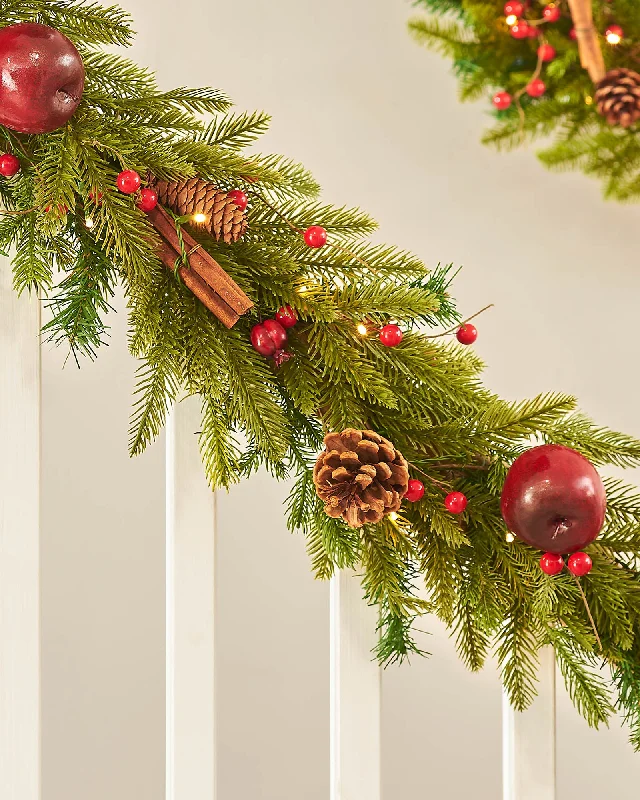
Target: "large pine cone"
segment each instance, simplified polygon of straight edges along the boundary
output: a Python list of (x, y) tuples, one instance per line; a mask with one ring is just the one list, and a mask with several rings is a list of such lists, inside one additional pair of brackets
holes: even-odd
[(373, 431), (367, 430), (346, 429), (340, 433), (329, 433), (324, 437), (325, 449), (318, 457), (314, 470), (314, 481), (318, 496), (324, 501), (326, 514), (334, 518), (342, 516), (349, 526), (357, 528), (367, 523), (377, 523), (386, 515), (400, 509), (401, 501), (408, 488), (408, 465), (401, 453), (396, 450), (391, 442)]
[(202, 225), (217, 242), (221, 240), (228, 244), (236, 241), (242, 237), (247, 227), (247, 218), (244, 212), (225, 191), (221, 191), (211, 182), (196, 177), (184, 180), (174, 181), (157, 181), (152, 184), (157, 191), (159, 202), (180, 216), (200, 213), (205, 215), (207, 219)]
[(596, 87), (595, 98), (599, 113), (604, 116), (609, 124), (621, 126), (627, 128), (640, 119), (640, 75), (634, 71), (626, 68), (617, 68), (609, 71)]

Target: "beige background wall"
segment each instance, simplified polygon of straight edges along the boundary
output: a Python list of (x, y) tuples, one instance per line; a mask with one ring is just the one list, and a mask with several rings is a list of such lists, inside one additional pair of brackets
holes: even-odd
[[(485, 376), (492, 388), (513, 399), (550, 388), (576, 392), (586, 410), (606, 424), (639, 434), (636, 312), (640, 290), (637, 250), (637, 208), (603, 204), (597, 186), (581, 177), (546, 174), (529, 152), (500, 157), (478, 145), (485, 108), (458, 105), (446, 62), (413, 46), (404, 27), (411, 8), (401, 0), (245, 0), (241, 3), (198, 0), (126, 0), (140, 34), (132, 56), (158, 70), (162, 85), (207, 84), (223, 87), (242, 108), (267, 108), (275, 119), (262, 147), (298, 158), (317, 174), (330, 201), (361, 204), (381, 221), (380, 237), (421, 253), (428, 262), (452, 261), (465, 267), (454, 289), (464, 314), (493, 301), (497, 307), (480, 319), (477, 349), (490, 365)], [(113, 318), (113, 338), (96, 365), (60, 370), (63, 353), (47, 350), (44, 355), (43, 508), (43, 724), (44, 800), (162, 800), (164, 763), (163, 442), (133, 463), (126, 457), (126, 435), (133, 367), (126, 353), (125, 316)], [(220, 499), (218, 561), (219, 800), (319, 800), (328, 796), (328, 599), (326, 587), (311, 581), (302, 540), (285, 532), (280, 505), (285, 490), (260, 476)], [(383, 684), (384, 800), (436, 798), (494, 800), (500, 796), (500, 691), (493, 670), (472, 677), (463, 670), (439, 625), (426, 621), (433, 658), (385, 673)], [(636, 797), (640, 766), (618, 728), (595, 735), (562, 698), (558, 712), (559, 800)]]

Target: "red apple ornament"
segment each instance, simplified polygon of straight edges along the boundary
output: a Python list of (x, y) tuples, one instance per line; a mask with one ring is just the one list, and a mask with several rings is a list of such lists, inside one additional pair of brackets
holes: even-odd
[(606, 507), (606, 495), (602, 480), (593, 466), (585, 457), (570, 448), (559, 445), (544, 445), (527, 450), (515, 460), (506, 476), (501, 499), (501, 510), (508, 529), (529, 545), (549, 553), (572, 553), (583, 548), (597, 537), (603, 525)]
[(56, 29), (37, 23), (19, 23), (0, 29), (0, 124), (22, 133), (37, 134), (49, 132), (63, 126), (76, 111), (83, 93), (85, 73), (80, 54), (71, 41)]

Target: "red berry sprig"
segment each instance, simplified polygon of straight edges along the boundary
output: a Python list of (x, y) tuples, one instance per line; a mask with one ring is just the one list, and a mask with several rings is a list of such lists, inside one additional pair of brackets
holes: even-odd
[(555, 3), (550, 3), (543, 8), (543, 17), (546, 22), (552, 23), (556, 22), (560, 19), (561, 15), (561, 10), (559, 6), (554, 4)]
[(564, 569), (564, 559), (560, 554), (550, 553), (549, 552), (543, 554), (539, 562), (541, 570), (546, 574), (552, 576), (558, 575)]
[(468, 501), (466, 496), (461, 492), (455, 491), (450, 493), (445, 497), (444, 504), (446, 509), (453, 514), (460, 514), (466, 509)]
[(456, 333), (456, 338), (461, 344), (468, 345), (473, 344), (477, 339), (478, 333), (476, 327), (469, 323), (461, 325)]
[(542, 62), (550, 62), (555, 58), (557, 53), (555, 48), (551, 45), (546, 43), (538, 47), (537, 55)]
[(526, 91), (529, 96), (533, 98), (537, 98), (541, 96), (545, 93), (546, 89), (546, 84), (540, 79), (538, 78), (531, 81), (526, 87)]
[(243, 211), (246, 209), (248, 202), (248, 197), (242, 190), (236, 189), (228, 192), (228, 197), (232, 199), (238, 208)]
[(295, 312), (290, 305), (285, 305), (279, 309), (275, 316), (276, 321), (280, 323), (285, 329), (292, 328), (297, 323), (298, 319)]
[(250, 334), (251, 343), (254, 349), (263, 356), (273, 358), (275, 363), (278, 367), (292, 356), (284, 349), (287, 341), (287, 331), (280, 322), (275, 319), (268, 319), (263, 322), (254, 325)]
[(18, 173), (21, 167), (19, 159), (15, 155), (8, 153), (0, 155), (0, 175), (7, 177), (12, 177)]
[(417, 479), (410, 479), (408, 482), (408, 487), (404, 497), (408, 502), (417, 502), (422, 499), (425, 493), (425, 488), (423, 483)]
[(129, 170), (124, 170), (119, 173), (116, 179), (117, 186), (120, 191), (126, 194), (134, 194), (139, 190), (141, 181), (140, 176), (136, 171), (128, 169)]
[(512, 98), (511, 94), (505, 91), (500, 91), (495, 94), (492, 99), (493, 104), (496, 109), (501, 110), (506, 110), (511, 106), (512, 102)]
[(520, 17), (524, 13), (525, 7), (523, 3), (518, 0), (511, 0), (505, 4), (503, 10), (505, 16), (513, 16)]
[(387, 324), (380, 329), (379, 336), (380, 342), (387, 347), (395, 347), (399, 345), (403, 338), (403, 333), (400, 327), (395, 324)]
[(141, 189), (139, 198), (136, 204), (137, 208), (146, 213), (152, 211), (157, 206), (158, 200), (158, 196), (156, 190), (150, 187), (146, 187)]
[(574, 576), (579, 577), (585, 576), (591, 571), (593, 564), (591, 557), (586, 552), (576, 552), (570, 556), (567, 562), (567, 568)]
[(304, 236), (305, 243), (311, 248), (321, 248), (327, 243), (327, 231), (322, 226), (314, 225), (306, 229)]
[(511, 36), (516, 39), (524, 39), (530, 36), (530, 27), (527, 21), (523, 19), (519, 19), (515, 24), (511, 26), (510, 31)]

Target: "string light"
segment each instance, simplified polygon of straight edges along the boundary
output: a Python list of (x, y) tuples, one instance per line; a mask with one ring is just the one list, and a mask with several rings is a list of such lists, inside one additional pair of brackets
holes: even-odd
[(613, 24), (606, 29), (605, 34), (606, 41), (611, 45), (616, 45), (620, 43), (624, 35), (622, 28), (619, 25)]
[(91, 218), (86, 218), (84, 223), (86, 228), (90, 229), (94, 227), (94, 220)]
[(508, 531), (505, 537), (506, 541), (509, 543), (513, 542), (515, 539), (515, 537), (513, 533), (509, 532)]
[(395, 512), (391, 512), (389, 515), (390, 519), (393, 521), (397, 520), (398, 518), (398, 514)]
[(515, 14), (511, 14), (506, 17), (506, 24), (510, 27), (514, 25), (518, 22), (518, 18)]
[(361, 323), (360, 322), (357, 326), (357, 331), (360, 335), (365, 336), (368, 332), (368, 330), (365, 324)]
[(593, 103), (593, 99), (591, 96), (587, 95), (585, 98), (585, 104), (590, 105)]
[(207, 221), (207, 216), (204, 214), (200, 212), (193, 214), (193, 221), (197, 223), (203, 223)]

